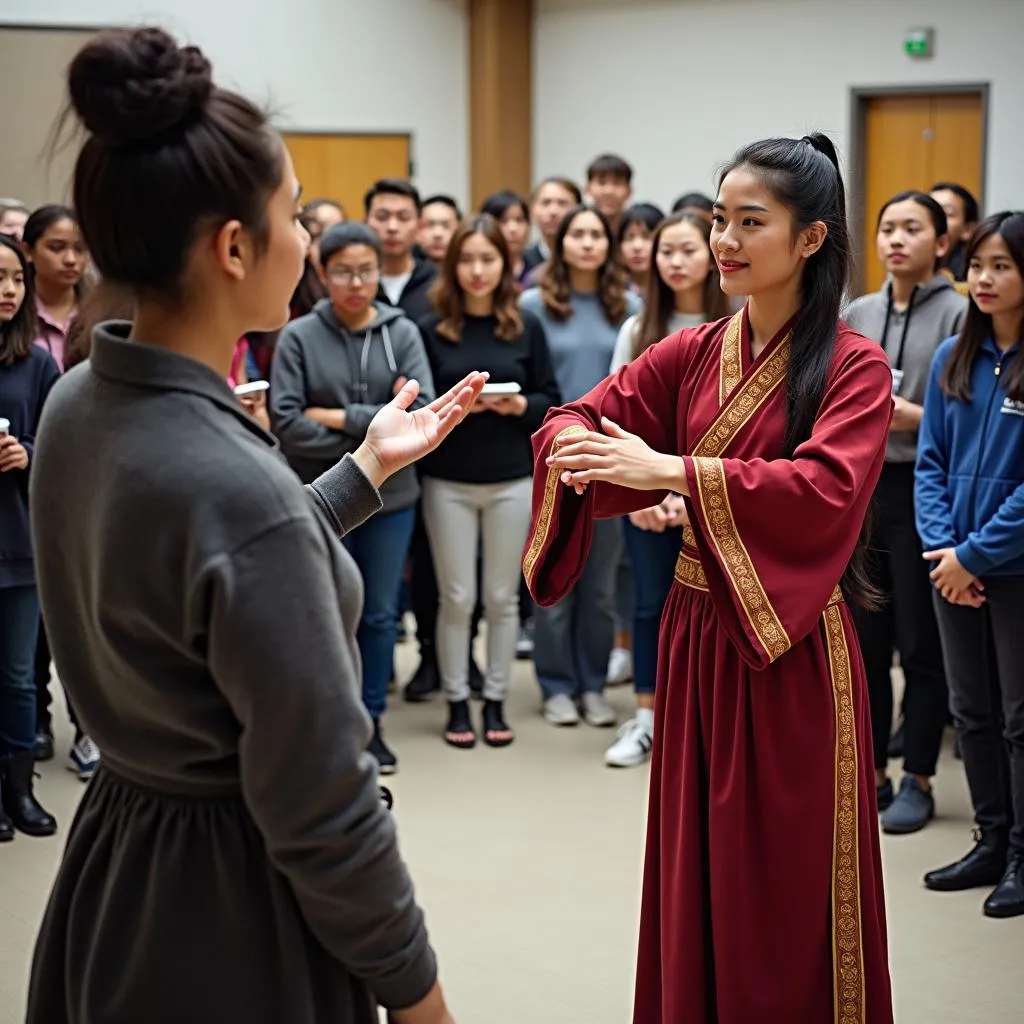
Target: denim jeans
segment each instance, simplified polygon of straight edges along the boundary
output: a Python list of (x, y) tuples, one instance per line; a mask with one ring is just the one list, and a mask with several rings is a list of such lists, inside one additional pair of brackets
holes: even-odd
[(34, 585), (0, 588), (0, 756), (7, 756), (33, 749), (35, 737), (36, 694), (34, 676), (34, 666), (39, 618), (39, 607), (37, 590)]
[(387, 693), (393, 670), (394, 650), (397, 638), (398, 592), (414, 526), (415, 510), (411, 508), (391, 513), (379, 513), (343, 538), (343, 543), (355, 561), (363, 578), (364, 588), (364, 608), (357, 635), (362, 662), (362, 694), (365, 707), (372, 718), (379, 719), (386, 709)]
[(633, 627), (633, 666), (635, 691), (639, 694), (653, 694), (655, 689), (661, 618), (666, 600), (673, 581), (676, 562), (682, 543), (682, 530), (676, 527), (660, 533), (642, 530), (634, 526), (627, 518), (623, 522), (625, 545), (631, 561), (635, 588), (635, 601)]

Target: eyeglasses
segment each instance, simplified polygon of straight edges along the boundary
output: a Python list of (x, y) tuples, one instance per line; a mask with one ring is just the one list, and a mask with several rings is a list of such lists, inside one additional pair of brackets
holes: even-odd
[(342, 286), (350, 285), (357, 279), (362, 283), (372, 282), (379, 277), (379, 267), (362, 267), (357, 269), (347, 268), (330, 268), (325, 272), (332, 283)]

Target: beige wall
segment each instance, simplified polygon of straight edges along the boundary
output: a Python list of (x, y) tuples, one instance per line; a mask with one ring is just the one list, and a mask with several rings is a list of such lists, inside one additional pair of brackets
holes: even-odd
[(0, 195), (18, 198), (31, 208), (43, 203), (68, 200), (76, 146), (68, 146), (51, 161), (46, 152), (65, 97), (64, 72), (71, 58), (89, 33), (72, 29), (49, 30), (13, 28), (0, 28), (0, 94), (9, 98), (4, 110), (0, 156)]

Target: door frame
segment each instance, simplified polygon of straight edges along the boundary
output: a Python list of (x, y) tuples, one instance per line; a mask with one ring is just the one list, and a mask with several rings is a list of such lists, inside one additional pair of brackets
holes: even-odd
[(335, 128), (329, 129), (305, 128), (293, 128), (278, 124), (275, 129), (283, 136), (311, 136), (373, 138), (386, 138), (403, 137), (407, 140), (408, 152), (407, 178), (414, 183), (416, 166), (415, 147), (415, 133), (407, 129), (385, 130), (346, 130)]
[[(854, 227), (859, 234), (866, 212), (864, 208), (864, 186), (866, 175), (866, 120), (868, 102), (876, 99), (902, 96), (929, 95), (974, 95), (980, 98), (982, 124), (981, 185), (978, 201), (980, 209), (984, 209), (984, 197), (988, 158), (990, 95), (990, 82), (967, 82), (963, 83), (941, 83), (883, 86), (851, 87), (850, 92), (850, 126), (848, 212), (851, 234)], [(851, 294), (859, 294), (863, 283), (863, 270), (859, 259), (855, 264)]]

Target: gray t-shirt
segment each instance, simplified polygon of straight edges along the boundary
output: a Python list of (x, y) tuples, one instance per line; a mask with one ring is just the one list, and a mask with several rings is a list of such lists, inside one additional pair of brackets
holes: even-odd
[(640, 304), (634, 295), (626, 295), (626, 315), (617, 323), (610, 322), (596, 293), (573, 293), (571, 297), (572, 315), (562, 322), (552, 316), (543, 302), (540, 288), (527, 290), (521, 297), (521, 306), (538, 317), (544, 327), (555, 373), (564, 404), (575, 401), (587, 393), (609, 375), (618, 333), (625, 319), (639, 312)]

